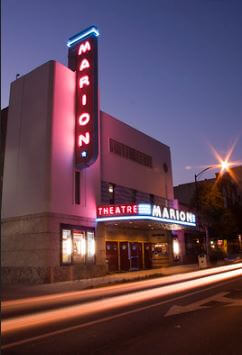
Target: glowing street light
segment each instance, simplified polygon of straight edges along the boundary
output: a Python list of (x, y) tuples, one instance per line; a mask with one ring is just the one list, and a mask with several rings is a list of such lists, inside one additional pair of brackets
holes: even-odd
[(201, 175), (206, 171), (210, 169), (220, 168), (220, 172), (223, 172), (228, 170), (230, 165), (232, 164), (226, 160), (220, 160), (220, 164), (209, 166), (204, 169), (197, 174), (195, 174), (195, 183), (197, 183), (197, 178)]
[(227, 171), (229, 167), (230, 164), (229, 163), (226, 159), (225, 161), (221, 161), (221, 172)]
[(231, 168), (237, 165), (240, 165), (242, 162), (238, 160), (239, 161), (232, 161), (231, 158), (232, 155), (238, 140), (239, 139), (237, 139), (228, 150), (225, 156), (222, 157), (215, 148), (211, 145), (210, 146), (212, 152), (214, 156), (218, 162), (218, 164), (215, 164), (210, 167), (215, 168), (213, 169), (219, 168), (220, 170), (219, 174), (221, 178), (224, 172), (228, 172), (228, 173), (235, 182), (236, 182), (236, 179)]

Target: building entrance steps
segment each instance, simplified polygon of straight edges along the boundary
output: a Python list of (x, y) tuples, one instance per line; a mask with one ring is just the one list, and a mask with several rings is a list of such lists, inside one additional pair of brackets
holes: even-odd
[[(155, 269), (137, 271), (120, 273), (111, 274), (101, 277), (86, 279), (53, 283), (49, 284), (33, 285), (29, 286), (25, 285), (2, 285), (1, 294), (1, 300), (4, 301), (18, 300), (33, 297), (57, 295), (61, 294), (65, 295), (90, 288), (99, 288), (102, 286), (113, 285), (118, 283), (122, 283), (157, 278), (157, 284), (160, 285), (177, 282), (190, 279), (197, 277), (196, 272), (203, 272), (204, 274), (209, 273), (209, 269), (199, 270), (198, 264), (190, 264), (188, 265), (179, 265)], [(219, 272), (219, 265), (216, 271)], [(154, 280), (150, 280), (152, 283)]]

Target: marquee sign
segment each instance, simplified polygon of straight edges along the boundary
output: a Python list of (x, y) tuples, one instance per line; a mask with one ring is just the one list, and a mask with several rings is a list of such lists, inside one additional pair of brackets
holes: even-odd
[(146, 219), (150, 220), (159, 221), (163, 223), (169, 223), (182, 225), (187, 226), (196, 226), (196, 218), (194, 214), (190, 212), (166, 207), (162, 207), (158, 205), (148, 204), (118, 204), (114, 205), (103, 205), (97, 207), (97, 222), (107, 221), (124, 220), (137, 220)]
[(77, 168), (81, 169), (91, 165), (97, 159), (98, 153), (98, 117), (99, 113), (98, 102), (98, 71), (97, 48), (98, 45), (97, 40), (99, 33), (96, 27), (92, 26), (69, 39), (67, 45), (69, 48), (69, 67), (74, 71), (76, 71), (76, 108), (75, 131), (75, 159)]

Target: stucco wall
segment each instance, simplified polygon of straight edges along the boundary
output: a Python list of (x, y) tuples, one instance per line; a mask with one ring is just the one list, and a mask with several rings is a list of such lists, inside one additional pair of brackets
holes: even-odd
[(137, 230), (129, 228), (121, 227), (123, 228), (107, 227), (106, 230), (106, 235), (105, 237), (106, 241), (120, 241), (145, 242), (149, 242), (149, 232), (145, 230)]
[(46, 213), (38, 214), (12, 218), (7, 219), (2, 221), (2, 231), (3, 237), (1, 241), (1, 250), (2, 258), (1, 263), (2, 281), (4, 284), (19, 283), (42, 283), (87, 278), (102, 275), (106, 273), (105, 255), (105, 236), (98, 230), (96, 234), (96, 260), (95, 264), (83, 264), (67, 266), (61, 265), (61, 255), (60, 251), (61, 245), (60, 238), (61, 224), (65, 224), (75, 226), (86, 225), (84, 226), (95, 227), (95, 220), (87, 218), (79, 218), (75, 216)]
[(52, 96), (52, 90), (51, 85), (53, 78), (53, 62), (48, 62), (13, 82), (11, 86), (6, 143), (3, 185), (2, 216), (4, 218), (43, 212), (49, 209), (49, 197), (50, 151), (51, 106)]
[[(102, 163), (101, 172), (102, 180), (135, 189), (139, 191), (163, 197), (169, 199), (173, 199), (173, 190), (172, 173), (170, 151), (169, 147), (155, 140), (143, 133), (133, 128), (122, 122), (103, 112), (101, 112), (101, 151)], [(152, 156), (153, 164), (153, 169), (139, 164), (110, 152), (109, 145), (109, 139), (112, 138), (117, 141), (146, 154)], [(166, 163), (168, 168), (168, 173), (164, 172), (163, 164)]]
[[(60, 223), (73, 224), (95, 227), (96, 205), (100, 203), (101, 181), (111, 182), (115, 184), (137, 190), (145, 194), (151, 194), (173, 200), (171, 159), (169, 147), (104, 113), (101, 113), (100, 128), (100, 153), (96, 162), (90, 167), (81, 171), (80, 204), (75, 204), (75, 165), (74, 161), (75, 117), (75, 73), (63, 65), (54, 61), (49, 61), (13, 82), (11, 86), (4, 172), (2, 216), (2, 263), (5, 280), (14, 280), (18, 282), (28, 280), (32, 283), (50, 280), (61, 280), (96, 275), (105, 272), (105, 248), (104, 235), (98, 225), (96, 244), (96, 266), (75, 266), (72, 274), (68, 274), (73, 268), (61, 267), (60, 262)], [(153, 167), (149, 168), (109, 152), (109, 137), (151, 156), (153, 160)], [(168, 166), (168, 173), (164, 172), (163, 163)]]
[(75, 204), (74, 197), (75, 166), (74, 161), (75, 117), (75, 73), (60, 63), (50, 61), (12, 83), (9, 108), (3, 191), (3, 218), (27, 215), (28, 214), (48, 212), (61, 213), (92, 218), (96, 217), (96, 201), (100, 201), (100, 159), (89, 168), (81, 171), (81, 201), (80, 205)]
[(74, 204), (74, 178), (75, 166), (74, 162), (75, 116), (75, 88), (76, 82), (75, 73), (66, 67), (58, 63), (55, 63), (55, 71), (53, 87), (53, 105), (51, 147), (51, 197), (50, 210), (51, 212), (82, 216), (92, 218), (96, 218), (96, 201), (100, 201), (100, 158), (90, 167), (81, 171), (81, 182), (80, 205)]

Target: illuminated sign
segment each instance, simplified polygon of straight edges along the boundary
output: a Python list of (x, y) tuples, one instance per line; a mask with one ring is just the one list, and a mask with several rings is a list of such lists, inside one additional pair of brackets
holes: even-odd
[(105, 205), (97, 207), (97, 222), (107, 221), (122, 220), (138, 220), (145, 219), (163, 222), (164, 223), (169, 223), (182, 225), (189, 226), (196, 226), (196, 218), (194, 214), (190, 212), (166, 207), (162, 207), (158, 205), (146, 204), (117, 204), (115, 205)]
[(67, 45), (69, 48), (69, 67), (76, 72), (76, 109), (75, 132), (75, 155), (76, 167), (80, 169), (84, 168), (94, 163), (98, 155), (98, 117), (99, 113), (98, 102), (98, 87), (97, 38), (99, 33), (96, 27), (92, 26), (84, 31), (79, 33), (68, 40)]

